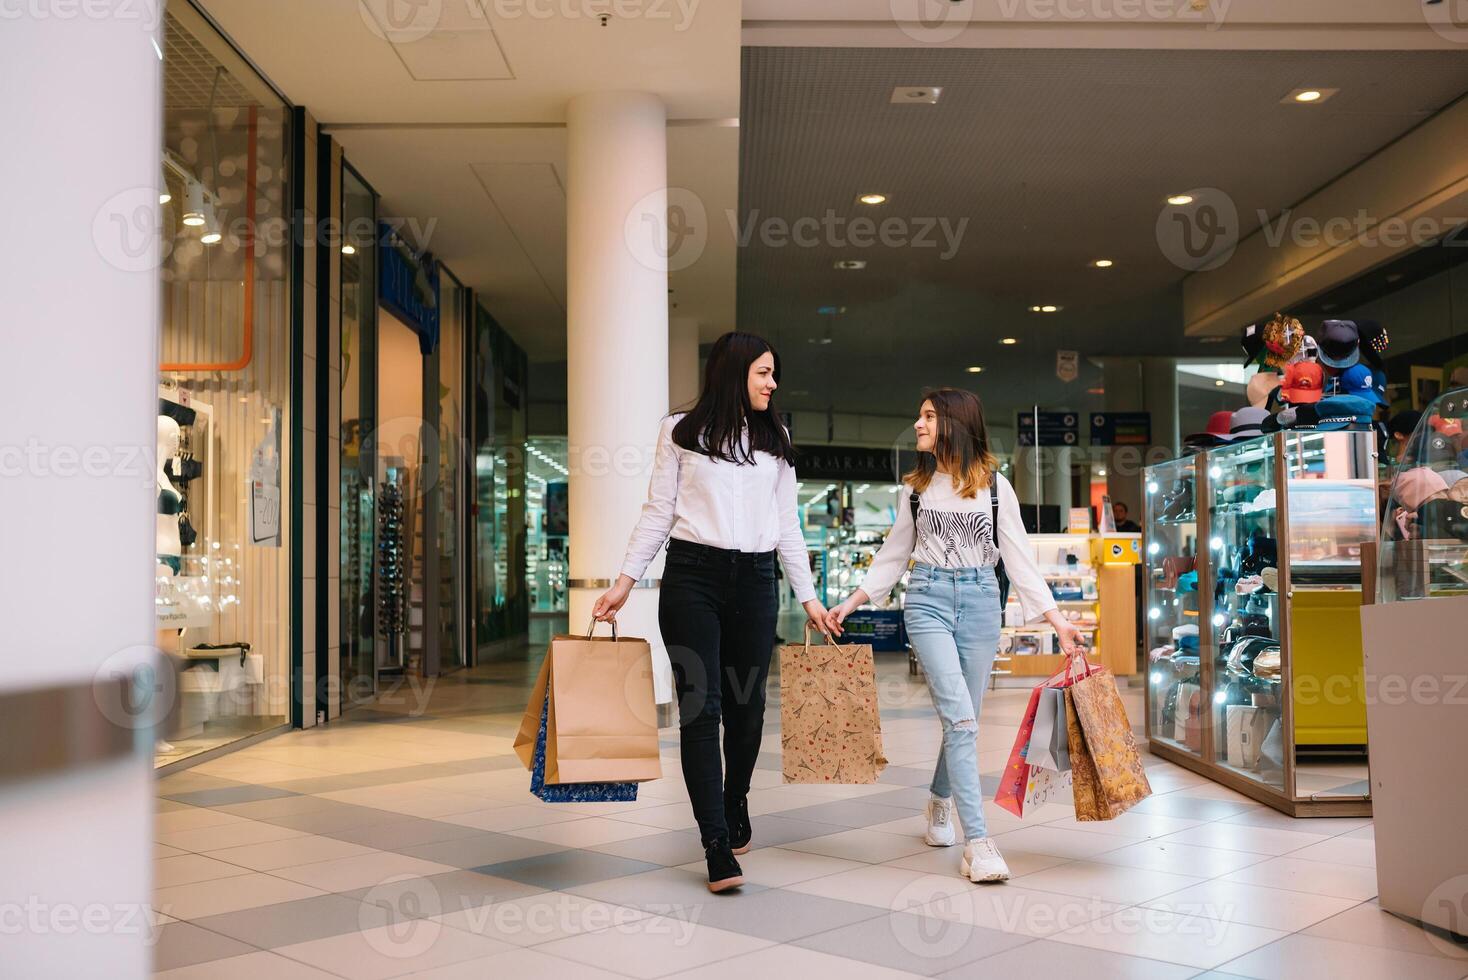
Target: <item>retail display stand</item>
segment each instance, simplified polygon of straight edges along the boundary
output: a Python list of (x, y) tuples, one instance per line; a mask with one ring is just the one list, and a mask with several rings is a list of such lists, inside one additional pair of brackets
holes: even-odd
[(1293, 816), (1368, 815), (1371, 811), (1359, 608), (1362, 602), (1361, 553), (1377, 536), (1374, 435), (1368, 431), (1285, 431), (1229, 443), (1146, 469), (1146, 564), (1147, 732), (1152, 752)]
[[(1119, 675), (1136, 674), (1137, 664), (1135, 621), (1136, 592), (1133, 570), (1139, 559), (1139, 535), (1112, 534), (1033, 534), (1028, 537), (1038, 565), (1056, 599), (1060, 613), (1076, 625), (1088, 644), (1087, 658)], [(1047, 623), (1025, 624), (1017, 597), (1012, 590), (1005, 613), (995, 674), (1045, 678), (1065, 667), (1055, 632)]]
[[(1417, 431), (1410, 436), (1388, 487), (1376, 573), (1376, 602), (1361, 609), (1365, 649), (1367, 708), (1371, 738), (1376, 867), (1379, 904), (1385, 911), (1461, 935), (1468, 931), (1468, 848), (1463, 844), (1462, 816), (1468, 809), (1468, 714), (1463, 670), (1468, 613), (1468, 445), (1463, 423), (1468, 420), (1468, 388), (1447, 391), (1425, 407)], [(1445, 951), (1460, 953), (1464, 945), (1434, 933), (1429, 939)]]

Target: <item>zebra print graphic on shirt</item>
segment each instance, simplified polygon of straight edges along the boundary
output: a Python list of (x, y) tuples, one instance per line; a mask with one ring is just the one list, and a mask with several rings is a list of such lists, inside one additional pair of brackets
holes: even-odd
[(940, 567), (956, 568), (995, 565), (998, 559), (990, 514), (987, 509), (969, 512), (938, 510), (920, 506), (917, 525), (917, 544), (913, 557), (920, 561)]

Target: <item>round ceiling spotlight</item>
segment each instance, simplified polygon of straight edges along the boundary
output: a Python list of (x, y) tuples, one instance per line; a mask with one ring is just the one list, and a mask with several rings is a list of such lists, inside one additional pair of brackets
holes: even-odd
[(1045, 304), (1043, 305), (1032, 305), (1028, 310), (1033, 313), (1056, 313), (1063, 308), (1053, 304)]
[(1093, 260), (1092, 267), (1103, 269), (1112, 267), (1114, 264), (1113, 260), (1105, 258)]
[(888, 198), (886, 194), (873, 192), (862, 194), (858, 196), (858, 201), (863, 204), (873, 206), (882, 204), (887, 202)]
[(1010, 346), (1018, 344), (1018, 339), (1013, 337), (1006, 337), (999, 340), (1002, 345)]
[(970, 366), (966, 369), (968, 373), (973, 374), (977, 374), (983, 371), (983, 366)]
[(854, 259), (843, 259), (834, 262), (834, 268), (841, 270), (859, 270), (865, 268), (867, 264), (866, 260)]

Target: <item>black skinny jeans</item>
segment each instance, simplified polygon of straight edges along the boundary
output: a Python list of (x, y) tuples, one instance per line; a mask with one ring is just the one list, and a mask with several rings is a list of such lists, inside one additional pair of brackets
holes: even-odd
[[(681, 762), (685, 781), (704, 845), (728, 835), (723, 798), (747, 795), (760, 747), (766, 698), (765, 689), (774, 642), (778, 604), (774, 553), (744, 553), (713, 548), (675, 539), (670, 542), (659, 602), (659, 626), (672, 664), (679, 703)], [(718, 726), (724, 725), (723, 759), (728, 775), (722, 774)]]

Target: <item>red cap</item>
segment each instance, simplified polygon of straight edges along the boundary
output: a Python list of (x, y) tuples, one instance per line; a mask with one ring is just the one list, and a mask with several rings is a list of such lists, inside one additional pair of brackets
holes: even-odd
[(1290, 364), (1286, 368), (1281, 394), (1282, 399), (1293, 404), (1308, 404), (1317, 402), (1322, 398), (1324, 377), (1321, 365), (1314, 361), (1302, 361)]
[(1232, 431), (1232, 411), (1220, 411), (1212, 414), (1205, 429), (1206, 433), (1227, 441), (1233, 439)]
[(1429, 422), (1432, 428), (1442, 435), (1447, 436), (1457, 436), (1463, 434), (1463, 421), (1459, 418), (1444, 418), (1435, 414), (1430, 417)]

